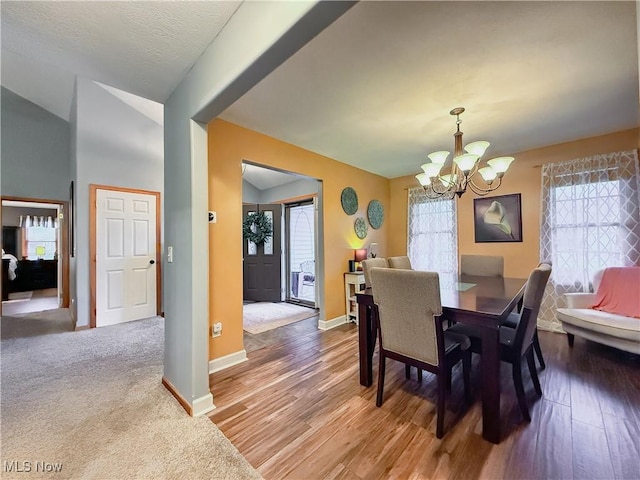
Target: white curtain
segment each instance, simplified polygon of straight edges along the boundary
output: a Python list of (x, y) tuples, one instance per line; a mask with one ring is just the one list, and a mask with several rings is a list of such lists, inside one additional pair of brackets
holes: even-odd
[(448, 198), (430, 199), (426, 196), (423, 189), (418, 187), (408, 189), (408, 240), (407, 251), (412, 265), (415, 270), (435, 271), (440, 273), (457, 272), (458, 255), (457, 248), (457, 216), (455, 199)]
[(591, 292), (591, 281), (596, 271), (609, 266), (621, 266), (640, 265), (640, 172), (636, 150), (609, 154), (544, 165), (542, 169), (542, 187), (540, 261), (551, 260), (553, 269), (538, 319), (540, 328), (562, 332), (561, 326), (556, 317), (556, 309), (564, 307), (563, 294), (569, 292)]

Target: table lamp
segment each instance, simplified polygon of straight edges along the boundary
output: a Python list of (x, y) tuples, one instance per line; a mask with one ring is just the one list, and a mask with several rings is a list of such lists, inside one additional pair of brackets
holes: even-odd
[(362, 269), (361, 262), (367, 258), (367, 249), (356, 249), (354, 252), (355, 267), (356, 271), (361, 271)]

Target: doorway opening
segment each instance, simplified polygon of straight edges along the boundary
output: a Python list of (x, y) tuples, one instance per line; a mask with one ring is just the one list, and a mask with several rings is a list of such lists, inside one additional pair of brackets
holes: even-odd
[(2, 282), (2, 314), (8, 316), (27, 314), (65, 308), (69, 305), (68, 279), (67, 236), (66, 225), (62, 223), (66, 202), (4, 197), (2, 201), (2, 259), (3, 263)]
[(286, 325), (301, 323), (305, 320), (316, 329), (318, 310), (321, 306), (320, 283), (318, 273), (321, 269), (318, 244), (318, 201), (321, 191), (321, 181), (295, 173), (271, 169), (248, 162), (243, 162), (243, 225), (254, 223), (249, 220), (259, 214), (268, 218), (273, 231), (264, 243), (257, 245), (248, 238), (243, 238), (243, 325), (245, 332), (245, 347), (247, 342), (246, 335), (254, 335)]
[(312, 198), (301, 202), (285, 204), (285, 215), (286, 257), (287, 301), (314, 307), (316, 306), (316, 267), (315, 236), (315, 203)]

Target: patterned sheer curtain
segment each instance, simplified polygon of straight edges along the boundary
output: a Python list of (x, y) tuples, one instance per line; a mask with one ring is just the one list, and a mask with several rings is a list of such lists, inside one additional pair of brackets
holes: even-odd
[(640, 172), (636, 150), (609, 154), (544, 165), (542, 169), (542, 198), (540, 255), (542, 260), (552, 259), (553, 269), (538, 319), (538, 324), (541, 328), (556, 331), (563, 331), (556, 317), (556, 309), (564, 307), (563, 294), (569, 292), (591, 292), (591, 280), (596, 271), (605, 267), (640, 265)]
[(427, 197), (423, 189), (418, 187), (408, 189), (408, 240), (407, 251), (412, 265), (415, 270), (435, 271), (441, 273), (451, 272), (456, 273), (458, 269), (457, 238), (457, 216), (455, 199), (443, 198), (434, 200)]

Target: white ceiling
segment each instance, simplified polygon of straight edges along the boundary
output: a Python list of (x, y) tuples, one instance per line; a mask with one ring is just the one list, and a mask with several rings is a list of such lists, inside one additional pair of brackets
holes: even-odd
[(246, 163), (242, 163), (243, 173), (243, 179), (261, 191), (305, 179), (309, 179), (309, 177), (286, 172), (283, 172)]
[(638, 126), (638, 67), (635, 2), (360, 2), (225, 111), (221, 118), (389, 178), (417, 172), (431, 150), (452, 150), (456, 119), (448, 114), (453, 107), (462, 106), (468, 110), (461, 116), (465, 143), (482, 139), (492, 142), (486, 156), (495, 156), (630, 128)]
[[(459, 105), (468, 109), (462, 117), (465, 143), (484, 138), (492, 143), (486, 155), (494, 156), (638, 126), (638, 64), (635, 2), (360, 2), (223, 113), (224, 119), (389, 178), (416, 172), (430, 150), (452, 149), (455, 120), (448, 112)], [(2, 85), (61, 117), (69, 119), (74, 74), (162, 103), (233, 14), (241, 2), (5, 2), (0, 2), (2, 17)]]
[(69, 120), (75, 74), (85, 77), (163, 104), (170, 94), (240, 5), (240, 1), (120, 2), (82, 1), (78, 2), (54, 1), (2, 1), (1, 5), (2, 85), (64, 119)]

